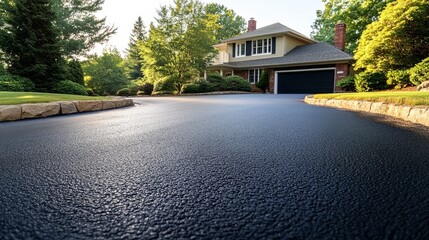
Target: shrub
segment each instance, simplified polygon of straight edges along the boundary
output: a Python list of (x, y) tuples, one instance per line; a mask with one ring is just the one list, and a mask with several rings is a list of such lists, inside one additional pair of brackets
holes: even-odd
[(165, 77), (155, 82), (153, 93), (154, 92), (153, 94), (157, 95), (168, 94), (172, 94), (176, 93), (177, 90), (175, 84), (174, 77)]
[(35, 87), (34, 83), (30, 80), (29, 79), (14, 75), (4, 75), (0, 76), (0, 91), (7, 91), (22, 92), (26, 92), (33, 91)]
[(237, 76), (230, 76), (226, 78), (225, 79), (226, 83), (225, 86), (225, 90), (232, 91), (251, 91), (251, 87), (250, 83), (241, 77)]
[(360, 73), (355, 76), (355, 80), (356, 90), (358, 92), (366, 92), (375, 90), (379, 90), (386, 89), (386, 78), (383, 72), (376, 72), (366, 71)]
[(95, 96), (95, 94), (93, 90), (89, 88), (86, 89), (88, 96)]
[(79, 84), (84, 85), (84, 75), (83, 70), (79, 61), (75, 60), (70, 60), (72, 61), (68, 62), (66, 69), (67, 69), (66, 74), (67, 79)]
[(341, 80), (337, 82), (337, 86), (342, 88), (343, 89), (347, 91), (355, 91), (356, 88), (355, 83), (355, 77), (353, 76), (348, 76), (341, 79)]
[(269, 83), (268, 75), (268, 71), (267, 70), (263, 70), (259, 81), (256, 83), (256, 87), (261, 89), (265, 93), (268, 87)]
[(409, 85), (410, 85), (410, 75), (409, 70), (392, 70), (387, 73), (387, 84), (393, 86), (394, 86), (395, 89), (400, 89)]
[(64, 80), (54, 85), (52, 92), (57, 93), (69, 94), (80, 95), (88, 95), (88, 93), (85, 87), (79, 84), (69, 80)]
[(147, 83), (143, 84), (143, 85), (139, 87), (139, 90), (143, 93), (140, 95), (151, 95), (154, 89), (154, 85), (150, 83)]
[(213, 91), (224, 91), (226, 87), (226, 82), (225, 78), (217, 74), (207, 75), (207, 82), (210, 83), (212, 92)]
[(417, 64), (412, 68), (410, 70), (410, 82), (416, 86), (425, 81), (428, 81), (429, 79), (429, 57)]
[(130, 96), (130, 89), (128, 88), (124, 88), (119, 90), (118, 90), (116, 94), (118, 96)]
[(200, 91), (200, 86), (198, 84), (192, 83), (194, 84), (186, 84), (182, 86), (182, 93), (199, 93)]
[(136, 96), (138, 91), (139, 91), (139, 90), (138, 86), (134, 84), (131, 84), (127, 87), (130, 91), (129, 95), (132, 96)]
[(212, 84), (207, 81), (203, 79), (202, 79), (199, 81), (195, 83), (199, 86), (199, 92), (203, 93), (204, 92), (211, 92), (213, 91), (213, 87)]

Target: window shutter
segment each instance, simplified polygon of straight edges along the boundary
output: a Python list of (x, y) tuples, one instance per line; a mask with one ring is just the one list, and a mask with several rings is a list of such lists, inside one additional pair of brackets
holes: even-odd
[(235, 58), (236, 54), (236, 43), (233, 43), (233, 50), (232, 57)]
[(252, 51), (252, 41), (246, 41), (246, 56), (251, 56), (252, 54), (251, 55)]
[(272, 40), (272, 54), (276, 54), (276, 37), (273, 37)]

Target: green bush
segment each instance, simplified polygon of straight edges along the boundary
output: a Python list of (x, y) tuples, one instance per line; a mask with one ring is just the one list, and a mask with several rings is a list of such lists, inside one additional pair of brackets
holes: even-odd
[(182, 93), (200, 93), (200, 86), (198, 84), (192, 83), (194, 84), (186, 84), (182, 86)]
[(83, 70), (79, 61), (75, 60), (71, 60), (67, 65), (66, 68), (66, 79), (68, 79), (74, 82), (79, 84), (84, 85), (84, 75)]
[(267, 70), (263, 70), (259, 81), (256, 83), (256, 87), (261, 89), (265, 93), (268, 87), (269, 83), (268, 75), (268, 71)]
[(410, 82), (416, 86), (420, 84), (425, 81), (428, 81), (429, 79), (429, 57), (417, 64), (412, 68), (410, 70)]
[(394, 86), (395, 89), (400, 89), (407, 86), (411, 84), (410, 79), (410, 75), (409, 70), (392, 70), (387, 73), (387, 84), (391, 86)]
[(224, 91), (226, 87), (226, 82), (225, 78), (217, 74), (207, 75), (207, 82), (210, 83), (212, 92), (213, 91)]
[(93, 90), (89, 88), (86, 89), (88, 96), (95, 96), (95, 94)]
[(14, 75), (4, 75), (0, 76), (0, 91), (5, 91), (22, 92), (26, 92), (33, 91), (35, 87), (34, 83), (30, 80), (29, 79)]
[(153, 94), (157, 95), (168, 94), (172, 94), (176, 93), (177, 90), (175, 84), (174, 77), (165, 77), (155, 82), (154, 87)]
[(116, 94), (118, 96), (130, 96), (130, 89), (128, 88), (124, 88), (119, 90), (118, 90)]
[(138, 86), (134, 84), (131, 84), (127, 87), (130, 91), (129, 95), (132, 96), (136, 96), (138, 91), (139, 91), (139, 87)]
[(151, 95), (154, 89), (154, 85), (150, 83), (145, 83), (145, 84), (139, 87), (140, 92), (141, 92), (143, 93), (139, 95)]
[(199, 86), (199, 92), (203, 93), (206, 92), (211, 92), (213, 91), (213, 87), (212, 84), (207, 81), (203, 79), (202, 79), (199, 81), (195, 83)]
[(70, 94), (79, 95), (83, 95), (87, 96), (89, 94), (88, 93), (85, 87), (79, 84), (69, 80), (64, 80), (54, 85), (53, 89), (52, 87), (52, 92), (57, 93)]
[(381, 90), (386, 89), (386, 76), (381, 72), (376, 72), (367, 71), (359, 73), (355, 77), (356, 92), (366, 92), (376, 90)]
[(225, 86), (225, 90), (230, 91), (251, 91), (251, 87), (250, 83), (241, 77), (237, 76), (230, 76), (226, 78), (225, 79), (226, 83)]
[(343, 89), (347, 91), (355, 91), (356, 88), (355, 83), (355, 77), (353, 76), (348, 76), (341, 79), (341, 80), (337, 82), (337, 86), (342, 88)]

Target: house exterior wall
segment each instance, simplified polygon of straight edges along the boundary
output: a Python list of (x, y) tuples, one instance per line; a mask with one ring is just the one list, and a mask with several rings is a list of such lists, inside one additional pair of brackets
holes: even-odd
[(335, 66), (336, 70), (335, 83), (335, 88), (336, 92), (338, 92), (342, 91), (341, 87), (338, 87), (337, 85), (338, 81), (339, 81), (343, 78), (349, 75), (349, 65), (347, 64), (338, 64)]
[(284, 41), (283, 39), (284, 44), (283, 55), (287, 53), (293, 49), (298, 46), (301, 46), (306, 44), (308, 44), (300, 40), (298, 40), (289, 36), (284, 36)]

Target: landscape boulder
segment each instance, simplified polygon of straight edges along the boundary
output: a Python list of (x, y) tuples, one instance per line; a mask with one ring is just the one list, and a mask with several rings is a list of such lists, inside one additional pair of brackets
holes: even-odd
[(2, 105), (4, 106), (0, 106), (0, 122), (5, 121), (12, 121), (21, 119), (21, 107), (18, 105)]
[(76, 113), (78, 112), (76, 107), (74, 103), (73, 102), (65, 101), (61, 101), (63, 102), (58, 102), (61, 108), (61, 113), (62, 115), (66, 115)]
[(417, 90), (420, 91), (429, 92), (429, 81), (426, 81), (422, 82), (418, 87), (417, 85)]
[(27, 119), (45, 117), (56, 115), (60, 115), (60, 104), (58, 103), (41, 103), (39, 104), (22, 104), (21, 107), (22, 110), (21, 119)]
[(79, 113), (80, 112), (86, 112), (102, 110), (102, 101), (92, 100), (88, 101), (73, 101)]

